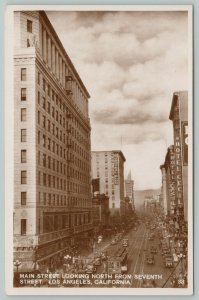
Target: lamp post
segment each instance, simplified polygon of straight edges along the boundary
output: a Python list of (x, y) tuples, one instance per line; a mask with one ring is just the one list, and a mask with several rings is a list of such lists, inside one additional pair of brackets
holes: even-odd
[(18, 269), (21, 264), (22, 263), (18, 260), (14, 261), (14, 265), (16, 268), (17, 273), (18, 271)]
[(101, 248), (102, 236), (98, 236), (98, 243), (100, 247), (99, 251), (100, 249), (100, 257), (101, 255)]
[(72, 258), (72, 256), (68, 254), (64, 256), (64, 260), (65, 260), (64, 266), (68, 267), (67, 268), (67, 272), (69, 270), (70, 262)]

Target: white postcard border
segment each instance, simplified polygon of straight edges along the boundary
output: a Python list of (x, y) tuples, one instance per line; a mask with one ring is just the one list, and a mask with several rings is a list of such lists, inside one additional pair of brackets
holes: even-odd
[[(193, 295), (193, 199), (193, 186), (193, 98), (193, 44), (192, 5), (7, 5), (5, 15), (5, 103), (5, 201), (5, 265), (6, 293), (9, 295), (97, 295), (172, 295)], [(188, 11), (188, 32), (189, 36), (188, 47), (188, 58), (189, 62), (188, 66), (189, 90), (188, 89), (189, 101), (188, 113), (189, 117), (189, 150), (188, 187), (189, 191), (188, 214), (188, 261), (189, 265), (188, 280), (189, 284), (188, 288), (150, 288), (150, 294), (148, 288), (60, 288), (13, 288), (13, 208), (14, 190), (13, 192), (14, 182), (13, 170), (14, 162), (14, 119), (12, 116), (14, 115), (13, 98), (14, 92), (12, 80), (13, 76), (13, 34), (14, 36), (13, 12), (21, 10), (36, 10), (59, 11), (63, 10), (72, 11), (123, 11)]]

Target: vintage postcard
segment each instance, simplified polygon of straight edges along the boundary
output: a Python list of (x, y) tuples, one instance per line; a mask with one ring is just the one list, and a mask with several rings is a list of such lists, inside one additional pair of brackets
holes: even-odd
[(186, 295), (193, 294), (192, 185), (192, 102), (192, 6), (42, 6), (7, 6), (5, 14), (5, 51), (6, 55), (5, 74), (5, 147), (6, 265), (6, 292), (10, 295)]

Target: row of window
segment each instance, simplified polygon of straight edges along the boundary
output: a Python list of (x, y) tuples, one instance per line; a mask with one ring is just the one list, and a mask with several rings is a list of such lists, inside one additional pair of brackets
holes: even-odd
[(39, 192), (39, 204), (41, 204), (49, 206), (65, 206), (70, 208), (75, 207), (88, 207), (89, 203), (88, 204), (88, 199), (84, 198), (78, 196), (78, 197), (62, 195), (52, 193), (48, 193), (44, 192), (44, 193)]
[[(59, 130), (59, 127), (56, 127), (55, 124), (48, 119), (47, 119), (45, 115), (43, 115), (41, 116), (41, 112), (39, 110), (38, 112), (38, 124), (40, 125), (42, 124), (43, 128), (47, 130), (48, 132), (53, 134), (55, 138), (56, 138), (64, 144), (68, 149), (69, 147), (72, 149), (83, 158), (87, 160), (88, 160), (89, 155), (87, 151), (86, 151), (72, 139), (72, 133), (70, 137), (66, 137), (66, 134), (61, 130)], [(41, 117), (42, 117), (42, 123), (41, 121)], [(51, 141), (51, 138), (48, 139)]]
[[(49, 193), (43, 193), (39, 192), (39, 204), (43, 204), (45, 206), (57, 206), (76, 207), (87, 207), (88, 205), (88, 200), (84, 198), (72, 197), (70, 196), (66, 197), (66, 195), (62, 195)], [(24, 191), (22, 192), (21, 193), (21, 205), (25, 206), (27, 203), (27, 193), (28, 192)], [(43, 194), (43, 198), (41, 198), (41, 194)]]
[(58, 215), (44, 215), (43, 220), (43, 232), (46, 233), (52, 232), (64, 229), (65, 228), (70, 228), (73, 226), (79, 226), (90, 223), (91, 221), (91, 217), (90, 213), (83, 213), (81, 214), (76, 214), (70, 215), (72, 214)]
[[(56, 117), (56, 121), (60, 123), (60, 125), (64, 124), (64, 122), (61, 123), (60, 112), (62, 117), (68, 120), (77, 128), (77, 133), (82, 134), (85, 138), (89, 138), (89, 136), (88, 129), (84, 127), (80, 121), (78, 116), (77, 118), (67, 106), (63, 100), (59, 97), (58, 96), (51, 87), (50, 84), (46, 84), (46, 80), (44, 78), (43, 80), (43, 89), (40, 88), (38, 92), (38, 104), (47, 112), (54, 118)], [(60, 115), (55, 115), (55, 110), (57, 110), (59, 114)], [(47, 85), (47, 90), (46, 88)]]
[(54, 172), (69, 176), (70, 174), (70, 177), (78, 180), (85, 183), (89, 183), (90, 178), (87, 172), (86, 175), (82, 172), (84, 170), (82, 169), (81, 168), (81, 173), (79, 169), (77, 169), (77, 170), (73, 168), (68, 165), (68, 166), (64, 163), (59, 160), (55, 160), (57, 159), (51, 157), (51, 156), (46, 155), (46, 153), (41, 153), (42, 152), (38, 151), (38, 165), (50, 169), (48, 170), (53, 170)]
[[(43, 233), (53, 232), (56, 231), (71, 227), (72, 226), (78, 226), (90, 223), (91, 219), (89, 212), (84, 214), (73, 214), (73, 216), (67, 214), (63, 215), (44, 215), (43, 220)], [(21, 235), (26, 235), (27, 233), (27, 224), (28, 220), (26, 219), (21, 219)], [(39, 228), (40, 226), (40, 218), (39, 220)], [(40, 227), (39, 230), (40, 232)]]
[[(47, 102), (47, 111), (52, 112), (53, 121), (44, 114), (43, 115), (39, 109), (37, 117), (38, 123), (38, 124), (43, 126), (44, 129), (46, 129), (55, 136), (62, 142), (63, 142), (63, 138), (66, 131), (67, 135), (72, 137), (83, 147), (88, 150), (90, 149), (90, 141), (85, 138), (78, 132), (78, 128), (77, 130), (71, 125), (69, 121), (65, 121), (67, 120), (56, 110), (56, 112), (53, 106), (51, 111), (51, 109), (50, 102)], [(55, 128), (61, 132), (61, 133), (65, 133), (61, 137), (55, 132)], [(61, 126), (64, 128), (60, 129), (60, 127)], [(82, 148), (82, 152), (84, 151)], [(83, 155), (86, 156), (86, 154)], [(50, 113), (49, 114), (51, 117)]]
[[(90, 191), (90, 186), (88, 185), (85, 186), (85, 185), (70, 181), (66, 182), (66, 180), (50, 174), (43, 173), (40, 171), (38, 171), (38, 185), (44, 186), (46, 187), (53, 188), (59, 190), (65, 191), (67, 190), (69, 192), (76, 193), (84, 195), (89, 195)], [(21, 171), (21, 177), (23, 180), (21, 180), (21, 184), (26, 184), (27, 182), (27, 178), (25, 181), (24, 177), (27, 176), (27, 173), (23, 174), (23, 178), (22, 176), (22, 173), (27, 171)]]
[[(48, 65), (61, 84), (64, 89), (65, 89), (68, 96), (71, 97), (73, 94), (73, 99), (76, 101), (78, 98), (78, 102), (82, 104), (80, 105), (85, 107), (87, 105), (87, 101), (79, 86), (76, 81), (74, 81), (68, 68), (64, 60), (60, 54), (59, 51), (56, 46), (51, 39), (44, 27), (42, 25), (42, 37), (41, 39), (42, 43), (41, 48), (42, 46), (42, 55), (44, 59), (44, 60)], [(38, 74), (38, 84), (40, 81), (40, 77)], [(45, 85), (43, 81), (43, 86), (45, 89)]]
[[(41, 145), (42, 147), (47, 149), (58, 156), (60, 161), (60, 158), (66, 159), (72, 163), (83, 171), (88, 172), (89, 170), (88, 160), (86, 162), (79, 158), (74, 155), (71, 152), (69, 157), (66, 148), (64, 148), (49, 137), (46, 136), (46, 134), (41, 135), (41, 133), (42, 132), (38, 131), (38, 145)], [(26, 142), (26, 129), (21, 129), (21, 142)], [(69, 143), (68, 145), (72, 145), (72, 144), (69, 140), (68, 144)]]
[[(77, 138), (78, 142), (79, 142), (86, 147), (89, 147), (89, 143), (86, 140), (82, 135), (83, 134), (88, 138), (90, 137), (89, 136), (83, 127), (72, 114), (68, 112), (65, 105), (62, 105), (61, 99), (59, 103), (58, 98), (58, 96), (56, 96), (56, 101), (57, 107), (60, 102), (60, 109), (61, 111), (59, 115), (58, 110), (55, 111), (55, 106), (54, 108), (53, 104), (51, 108), (51, 103), (48, 101), (46, 106), (46, 99), (45, 97), (41, 98), (43, 99), (42, 105), (43, 109), (49, 113), (51, 115), (52, 112), (52, 116), (61, 126), (63, 123), (63, 127), (68, 130), (71, 130), (72, 134), (74, 134), (75, 138)], [(77, 131), (72, 127), (73, 128), (68, 128), (66, 121), (66, 119), (62, 116), (65, 111), (67, 118), (71, 119), (71, 121), (77, 121), (74, 123), (78, 126), (78, 131)], [(21, 89), (21, 101), (26, 101), (27, 99), (27, 88), (23, 87)], [(24, 81), (26, 80), (26, 68), (21, 68), (21, 80)], [(38, 102), (40, 105), (40, 92), (38, 92)], [(55, 96), (52, 96), (53, 100)], [(54, 95), (54, 94), (55, 93), (51, 94)]]
[[(41, 185), (50, 187), (63, 190), (66, 191), (66, 184), (67, 186), (66, 180), (49, 174), (43, 173), (43, 180), (41, 183), (41, 173), (39, 170), (38, 175), (38, 184)], [(86, 186), (82, 185), (72, 182), (68, 182), (68, 189), (72, 192), (76, 193), (87, 194), (89, 193), (89, 189), (88, 185)], [(27, 184), (27, 172), (26, 170), (22, 170), (21, 173), (21, 184)], [(27, 161), (27, 150), (22, 149), (21, 152), (21, 163), (26, 163)], [(77, 173), (75, 174), (80, 174), (78, 173)], [(83, 181), (84, 180), (80, 181), (83, 182)]]
[[(55, 143), (55, 141), (52, 141), (52, 152), (57, 154), (61, 158), (63, 154), (63, 158), (68, 160), (73, 161), (73, 162), (76, 166), (82, 170), (88, 171), (89, 169), (89, 168), (88, 164), (83, 161), (72, 154), (71, 153), (70, 157), (66, 156), (66, 150), (65, 148), (63, 152), (62, 150), (64, 149), (62, 147)], [(45, 149), (46, 145), (49, 151), (50, 149), (51, 151), (51, 140), (52, 139), (48, 138), (48, 144), (47, 146), (46, 144), (46, 135), (43, 135), (42, 141), (42, 145)], [(27, 142), (27, 129), (23, 128), (22, 130), (21, 128), (21, 142)], [(40, 144), (40, 130), (38, 133), (38, 144)], [(26, 154), (26, 150), (23, 150), (23, 155), (25, 156)], [(55, 149), (55, 145), (56, 147), (56, 152)], [(40, 161), (40, 157), (39, 155), (39, 159)]]

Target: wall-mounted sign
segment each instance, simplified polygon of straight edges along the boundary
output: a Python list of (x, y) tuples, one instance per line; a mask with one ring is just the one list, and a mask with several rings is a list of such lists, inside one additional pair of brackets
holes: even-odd
[(181, 123), (182, 129), (182, 149), (183, 163), (184, 167), (186, 165), (188, 165), (188, 122), (183, 122)]

